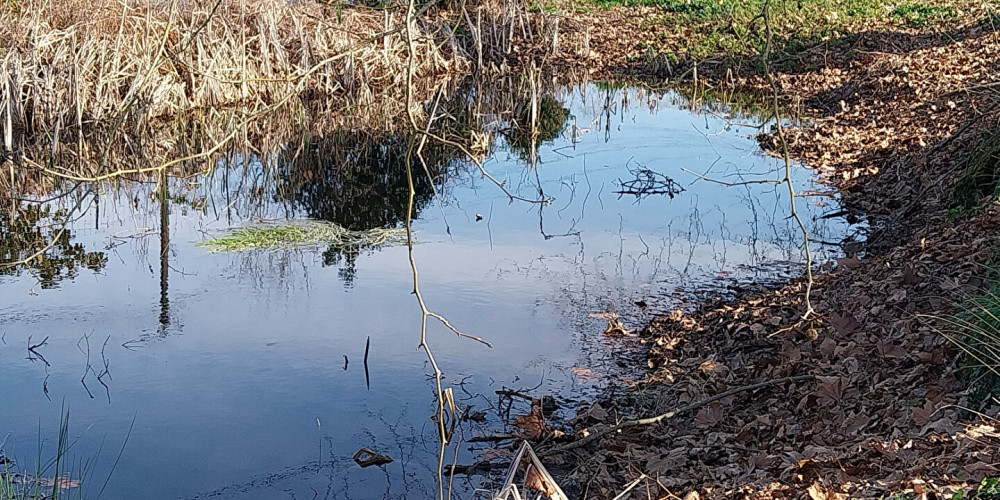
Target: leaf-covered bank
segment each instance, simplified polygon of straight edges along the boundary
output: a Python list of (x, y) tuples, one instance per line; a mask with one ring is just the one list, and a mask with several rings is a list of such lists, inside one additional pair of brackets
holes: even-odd
[[(574, 477), (592, 498), (611, 496), (628, 480), (643, 473), (655, 478), (663, 498), (887, 498), (893, 495), (967, 495), (974, 492), (982, 479), (998, 475), (997, 401), (972, 401), (961, 351), (941, 331), (968, 295), (980, 292), (988, 285), (998, 243), (995, 183), (971, 194), (961, 192), (969, 167), (984, 163), (983, 147), (999, 120), (996, 61), (1000, 40), (987, 7), (953, 2), (939, 5), (953, 14), (927, 23), (912, 20), (924, 10), (885, 6), (897, 14), (863, 25), (847, 24), (792, 53), (779, 50), (770, 68), (784, 102), (799, 103), (810, 124), (785, 129), (791, 158), (805, 162), (838, 187), (848, 216), (867, 225), (867, 240), (842, 242), (846, 257), (820, 264), (811, 304), (816, 312), (804, 319), (803, 281), (794, 281), (775, 290), (759, 289), (736, 301), (713, 303), (655, 320), (642, 332), (650, 346), (651, 375), (629, 401), (610, 402), (621, 417), (654, 415), (738, 387), (794, 375), (814, 374), (817, 379), (737, 394), (702, 407), (694, 413), (631, 429), (561, 457), (578, 468)], [(606, 65), (652, 76), (693, 79), (694, 60), (660, 68), (642, 64), (641, 48), (626, 33), (635, 24), (651, 27), (650, 15), (678, 16), (672, 3), (582, 14), (622, 21), (617, 39), (622, 50), (597, 54)], [(736, 85), (767, 88), (750, 44), (745, 52), (715, 50), (698, 62), (700, 84), (721, 90)], [(771, 130), (758, 137), (764, 149), (780, 155), (781, 139)], [(666, 45), (685, 37), (664, 27), (668, 31)], [(794, 9), (793, 4), (776, 3), (772, 9)], [(983, 407), (981, 414), (962, 410), (970, 406)], [(615, 423), (614, 410), (603, 424)], [(956, 194), (966, 201), (956, 208)]]

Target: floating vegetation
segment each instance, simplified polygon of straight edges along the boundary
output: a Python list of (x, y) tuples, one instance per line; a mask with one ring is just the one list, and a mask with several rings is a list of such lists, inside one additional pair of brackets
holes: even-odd
[(393, 244), (403, 244), (406, 240), (406, 230), (397, 228), (379, 228), (357, 231), (348, 229), (336, 223), (320, 221), (296, 221), (288, 224), (268, 224), (234, 229), (222, 237), (196, 243), (200, 246), (207, 246), (214, 252), (224, 251), (237, 252), (252, 250), (263, 250), (300, 247), (328, 244), (331, 248), (342, 249), (375, 248)]

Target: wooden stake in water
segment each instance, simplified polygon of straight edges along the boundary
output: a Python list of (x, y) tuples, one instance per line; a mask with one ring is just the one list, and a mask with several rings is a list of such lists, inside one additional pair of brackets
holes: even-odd
[(370, 381), (368, 365), (368, 356), (370, 344), (370, 335), (366, 340), (366, 345), (364, 357), (363, 362), (365, 372), (366, 382), (366, 388), (370, 391)]

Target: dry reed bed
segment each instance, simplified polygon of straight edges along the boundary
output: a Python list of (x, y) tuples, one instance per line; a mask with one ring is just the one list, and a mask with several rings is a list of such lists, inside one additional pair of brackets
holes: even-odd
[[(113, 132), (160, 118), (179, 116), (198, 108), (218, 109), (237, 105), (257, 112), (300, 96), (305, 100), (319, 97), (340, 103), (344, 113), (373, 105), (377, 100), (402, 104), (408, 53), (404, 33), (398, 32), (379, 38), (377, 34), (394, 29), (403, 21), (401, 12), (340, 10), (310, 2), (290, 3), (283, 0), (216, 0), (212, 2), (103, 2), (94, 7), (74, 0), (30, 0), (15, 9), (4, 9), (0, 16), (0, 39), (7, 42), (0, 50), (0, 115), (6, 152), (11, 152), (17, 139), (40, 134), (63, 141), (107, 124)], [(463, 60), (443, 54), (438, 42), (418, 27), (416, 77), (417, 82), (463, 69)]]

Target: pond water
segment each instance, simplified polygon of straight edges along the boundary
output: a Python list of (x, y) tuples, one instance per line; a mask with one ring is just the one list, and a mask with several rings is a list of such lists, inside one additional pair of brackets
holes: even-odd
[[(73, 464), (86, 470), (81, 492), (90, 498), (436, 498), (437, 434), (433, 421), (434, 387), (425, 355), (418, 350), (420, 313), (405, 245), (346, 251), (321, 246), (217, 254), (197, 245), (230, 227), (285, 217), (326, 219), (352, 229), (402, 226), (406, 209), (405, 139), (343, 134), (309, 141), (306, 152), (281, 151), (264, 158), (236, 157), (205, 177), (169, 180), (166, 204), (153, 182), (80, 190), (47, 206), (78, 209), (49, 266), (0, 275), (0, 407), (0, 447), (22, 467), (54, 455), (61, 406), (69, 409)], [(729, 187), (701, 179), (689, 171), (726, 182), (781, 177), (783, 165), (759, 152), (752, 127), (736, 125), (716, 107), (694, 111), (678, 93), (586, 85), (552, 92), (543, 102), (543, 117), (556, 125), (542, 130), (535, 169), (530, 167), (531, 150), (518, 135), (504, 131), (483, 166), (511, 192), (526, 198), (551, 197), (549, 205), (514, 201), (457, 155), (428, 148), (428, 171), (418, 178), (414, 256), (426, 305), (462, 331), (491, 341), (492, 349), (430, 322), (429, 344), (460, 405), (486, 412), (486, 421), (462, 426), (463, 437), (505, 430), (495, 391), (505, 388), (558, 396), (566, 412), (611, 385), (623, 386), (643, 373), (641, 364), (616, 365), (619, 356), (643, 352), (638, 337), (607, 338), (601, 313), (616, 312), (636, 331), (655, 313), (690, 307), (704, 299), (802, 274), (801, 235), (789, 214), (784, 185), (754, 184)], [(836, 210), (836, 200), (796, 166), (797, 203), (813, 239), (837, 242), (851, 230), (842, 219), (819, 217)], [(618, 194), (646, 170), (670, 177), (684, 190), (672, 194)], [(392, 456), (392, 464), (361, 469), (350, 458), (362, 446)], [(465, 443), (454, 459), (467, 465), (475, 458)], [(463, 479), (454, 486), (468, 498), (475, 485)], [(815, 244), (817, 265), (834, 257)]]

